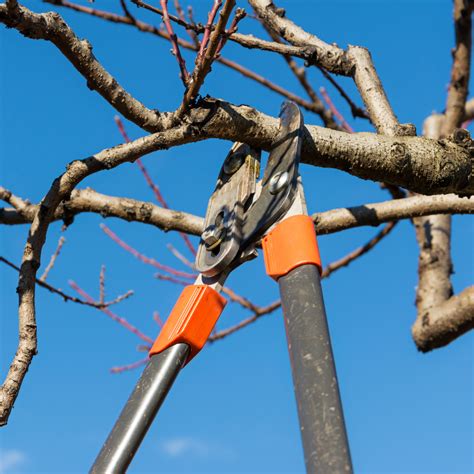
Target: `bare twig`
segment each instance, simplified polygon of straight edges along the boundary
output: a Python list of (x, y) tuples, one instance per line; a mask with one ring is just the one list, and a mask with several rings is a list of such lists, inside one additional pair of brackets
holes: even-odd
[[(152, 179), (145, 166), (140, 158), (136, 159), (136, 163), (145, 179), (147, 184), (151, 189), (158, 203), (160, 203), (164, 208), (169, 209), (169, 207), (161, 192), (159, 188), (156, 184)], [(114, 119), (126, 143), (130, 143), (130, 139), (121, 120), (119, 116), (115, 116)], [(193, 255), (196, 255), (196, 250), (189, 238), (184, 232), (180, 232), (180, 236), (184, 241), (186, 245)]]
[(125, 250), (130, 253), (136, 258), (142, 262), (163, 271), (175, 276), (191, 280), (195, 280), (196, 274), (181, 271), (167, 265), (165, 265), (157, 261), (156, 259), (148, 257), (144, 255), (126, 243), (121, 239), (109, 228), (104, 224), (100, 224), (100, 228), (116, 243)]
[(168, 0), (159, 0), (163, 10), (163, 21), (167, 32), (169, 36), (172, 47), (172, 51), (176, 58), (180, 69), (180, 77), (186, 88), (189, 82), (190, 77), (186, 67), (185, 59), (182, 57), (177, 37), (175, 33), (171, 24), (168, 9)]
[(337, 270), (343, 267), (347, 266), (356, 259), (363, 255), (372, 249), (386, 236), (391, 232), (396, 225), (398, 221), (393, 221), (384, 226), (382, 230), (375, 235), (372, 239), (362, 246), (354, 250), (342, 258), (327, 265), (322, 273), (322, 278), (327, 277)]
[(211, 31), (211, 27), (212, 27), (216, 16), (218, 11), (222, 4), (222, 0), (214, 0), (213, 6), (208, 14), (208, 18), (207, 22), (205, 26), (203, 38), (202, 38), (199, 51), (196, 60), (196, 65), (203, 61), (204, 57), (204, 53), (209, 41)]
[(99, 276), (99, 303), (103, 303), (105, 299), (105, 265), (101, 265), (101, 270)]
[(343, 129), (349, 133), (353, 133), (354, 131), (353, 129), (348, 123), (343, 116), (336, 107), (330, 98), (325, 88), (321, 86), (320, 91), (320, 92), (327, 105), (332, 112), (338, 119), (342, 125)]
[(153, 314), (153, 318), (156, 323), (157, 323), (160, 328), (163, 327), (164, 324), (158, 312), (159, 311), (154, 311)]
[[(206, 41), (205, 34), (201, 42), (201, 47), (189, 86), (185, 93), (181, 104), (176, 112), (176, 116), (180, 118), (186, 113), (190, 105), (193, 103), (197, 96), (206, 76), (210, 72), (212, 64), (215, 59), (221, 36), (224, 31), (230, 15), (235, 4), (235, 0), (225, 0), (224, 6), (222, 7), (217, 24), (210, 37), (208, 42)], [(220, 0), (215, 0), (214, 7), (221, 4)]]
[(75, 282), (73, 280), (69, 280), (69, 285), (79, 294), (87, 301), (91, 304), (90, 305), (95, 307), (111, 318), (113, 320), (131, 332), (144, 341), (151, 344), (153, 343), (153, 340), (147, 336), (130, 323), (124, 318), (119, 316), (106, 307), (102, 307), (84, 290)]
[[(49, 273), (53, 267), (57, 258), (59, 255), (63, 245), (65, 241), (65, 237), (61, 236), (58, 242), (56, 249), (52, 255), (48, 264), (45, 270), (39, 279), (41, 281), (45, 282)], [(103, 301), (100, 302), (103, 303)]]
[(366, 110), (356, 105), (345, 91), (339, 84), (332, 76), (332, 75), (322, 68), (319, 68), (324, 77), (333, 85), (340, 94), (346, 101), (350, 107), (352, 115), (355, 119), (357, 117), (371, 120)]
[[(51, 292), (60, 296), (65, 302), (69, 301), (83, 305), (90, 306), (99, 309), (105, 308), (112, 305), (116, 304), (121, 301), (128, 297), (133, 295), (133, 291), (131, 289), (125, 294), (111, 301), (107, 302), (99, 303), (87, 301), (67, 294), (60, 289), (53, 286), (44, 281), (36, 279), (36, 283), (41, 287), (46, 289)], [(20, 267), (19, 267), (10, 261), (0, 255), (0, 261), (20, 273)]]
[(115, 374), (122, 373), (122, 372), (132, 370), (146, 364), (149, 360), (149, 359), (148, 355), (147, 357), (130, 364), (121, 366), (113, 367), (110, 370), (110, 372)]

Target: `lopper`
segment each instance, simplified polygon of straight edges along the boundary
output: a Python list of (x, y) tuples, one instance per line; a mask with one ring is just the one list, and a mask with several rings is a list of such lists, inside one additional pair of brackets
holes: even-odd
[(151, 349), (149, 362), (89, 472), (96, 474), (117, 474), (125, 472), (178, 374), (202, 349), (226, 304), (220, 292), (231, 271), (257, 256), (257, 247), (262, 246), (267, 274), (278, 282), (280, 291), (305, 458), (307, 474), (352, 473), (352, 467), (320, 283), (321, 262), (313, 223), (307, 213), (302, 184), (298, 170), (303, 132), (303, 119), (297, 105), (285, 101), (281, 107), (279, 132), (266, 166), (262, 180), (257, 182), (260, 171), (260, 152), (245, 144), (235, 143), (221, 168), (216, 187), (210, 199), (195, 264), (199, 274), (194, 284), (185, 287)]

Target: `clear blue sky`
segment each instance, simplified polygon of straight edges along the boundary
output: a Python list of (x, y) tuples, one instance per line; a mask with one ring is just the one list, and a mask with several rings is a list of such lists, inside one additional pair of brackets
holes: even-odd
[[(409, 331), (415, 317), (414, 297), (417, 280), (417, 248), (412, 225), (405, 221), (377, 249), (324, 282), (324, 291), (355, 469), (361, 473), (473, 473), (473, 337), (470, 333), (446, 348), (424, 355), (417, 352)], [(193, 473), (303, 473), (304, 467), (281, 312), (276, 312), (243, 331), (207, 348), (185, 369), (130, 468), (130, 472)], [(141, 371), (111, 375), (108, 368), (137, 360), (144, 355), (135, 351), (140, 340), (96, 310), (64, 302), (40, 288), (37, 292), (39, 352), (29, 371), (8, 426), (0, 431), (0, 473), (86, 473)], [(86, 89), (84, 80), (51, 44), (25, 39), (14, 31), (1, 28), (1, 184), (23, 197), (38, 201), (67, 163), (122, 142), (113, 120), (114, 110), (97, 94)], [(307, 1), (280, 1), (292, 19), (329, 42), (364, 45), (369, 48), (399, 120), (414, 122), (420, 131), (424, 116), (444, 108), (454, 38), (450, 1)], [(134, 288), (136, 295), (114, 309), (153, 338), (158, 331), (151, 312), (168, 313), (181, 288), (153, 279), (154, 269), (141, 263), (115, 245), (100, 229), (101, 216), (81, 215), (65, 234), (67, 243), (48, 281), (70, 292), (67, 281), (72, 279), (97, 297), (100, 265), (106, 264), (108, 298)], [(170, 111), (178, 105), (182, 92), (169, 44), (156, 37), (63, 10), (62, 14), (80, 36), (91, 40), (96, 56), (131, 93), (151, 107)], [(202, 215), (229, 143), (212, 140), (149, 155), (143, 160), (173, 208)], [(376, 183), (359, 180), (339, 171), (302, 166), (310, 212), (387, 199)], [(239, 103), (247, 103), (276, 116), (282, 98), (217, 64), (201, 92)], [(107, 226), (144, 253), (168, 264), (179, 264), (165, 247), (169, 242), (186, 251), (177, 234), (167, 234), (147, 226), (108, 219)], [(1, 377), (5, 375), (17, 342), (16, 273), (0, 266)], [(135, 165), (129, 164), (91, 177), (82, 183), (101, 192), (153, 201), (153, 197)], [(453, 229), (454, 287), (457, 292), (473, 281), (472, 218), (455, 216)], [(277, 286), (265, 277), (261, 258), (236, 272), (228, 283), (236, 290), (262, 305), (277, 299)], [(229, 43), (225, 54), (295, 91), (301, 91), (281, 59), (271, 54), (245, 51)], [(326, 264), (366, 241), (377, 230), (365, 228), (319, 238), (322, 255)], [(1, 254), (19, 263), (28, 227), (24, 226), (0, 230)], [(229, 304), (219, 324), (223, 328), (247, 316), (237, 305)], [(42, 262), (47, 262), (60, 235), (60, 223), (51, 226)], [(324, 85), (349, 119), (348, 109), (315, 70), (308, 72), (314, 86)], [(242, 31), (263, 35), (251, 19), (242, 22)], [(203, 21), (210, 0), (196, 2), (197, 17)], [(136, 127), (126, 124), (133, 139), (144, 134)], [(369, 130), (367, 123), (350, 120), (357, 130)], [(27, 1), (31, 9), (48, 9), (39, 1)], [(307, 123), (320, 124), (319, 117), (305, 113)], [(112, 2), (96, 0), (96, 8), (107, 8)], [(349, 80), (340, 81), (358, 98)], [(143, 18), (158, 23), (158, 18), (141, 13)]]

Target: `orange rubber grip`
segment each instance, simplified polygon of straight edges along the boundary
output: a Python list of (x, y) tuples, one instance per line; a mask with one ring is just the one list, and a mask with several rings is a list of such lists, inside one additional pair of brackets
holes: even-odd
[(267, 274), (276, 280), (285, 275), (295, 268), (307, 264), (311, 264), (316, 265), (321, 273), (322, 269), (321, 260), (314, 227), (314, 224), (310, 216), (305, 215), (298, 215), (287, 218), (281, 222), (263, 238), (262, 245), (264, 253), (264, 258)]
[(190, 352), (186, 364), (202, 349), (215, 325), (227, 302), (219, 293), (210, 287), (205, 285), (190, 285), (184, 288), (161, 331), (154, 343), (149, 353), (150, 357), (163, 351), (173, 345), (179, 343), (185, 343), (190, 346)]

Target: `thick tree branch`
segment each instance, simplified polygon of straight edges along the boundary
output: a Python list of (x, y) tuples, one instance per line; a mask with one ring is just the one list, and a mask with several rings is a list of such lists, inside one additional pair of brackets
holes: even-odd
[[(445, 345), (474, 327), (474, 287), (469, 288), (457, 296), (453, 296), (453, 290), (450, 277), (452, 272), (451, 247), (451, 215), (439, 215), (415, 219), (416, 233), (420, 249), (419, 264), (419, 281), (416, 300), (418, 313), (412, 331), (415, 342), (420, 350), (425, 352), (437, 347)], [(471, 35), (471, 9), (464, 0), (454, 0), (454, 14), (456, 45), (453, 56), (453, 63), (445, 115), (433, 115), (426, 120), (424, 126), (424, 134), (432, 138), (441, 138), (454, 132), (464, 121), (470, 71)], [(465, 132), (458, 131), (454, 134), (462, 136)]]
[[(418, 196), (331, 210), (312, 214), (316, 230), (319, 235), (324, 235), (362, 226), (376, 226), (389, 222), (427, 215), (448, 213), (457, 214), (474, 214), (474, 197), (468, 198), (462, 198), (450, 193), (450, 195)], [(63, 202), (56, 210), (53, 220), (64, 220), (68, 222), (76, 215), (87, 212), (96, 213), (104, 217), (114, 217), (133, 222), (138, 222), (151, 225), (165, 231), (175, 230), (198, 236), (203, 232), (204, 218), (179, 211), (162, 208), (149, 202), (139, 201), (132, 199), (101, 194), (89, 188), (80, 190), (74, 190), (67, 201)], [(12, 209), (0, 208), (0, 224), (10, 225), (31, 223), (39, 209), (39, 205), (29, 204), (22, 213)]]
[(474, 286), (470, 286), (457, 295), (451, 297), (440, 304), (431, 308), (429, 312), (423, 313), (417, 319), (412, 329), (413, 337), (419, 350), (426, 352), (446, 345), (456, 339), (470, 330), (474, 329)]

